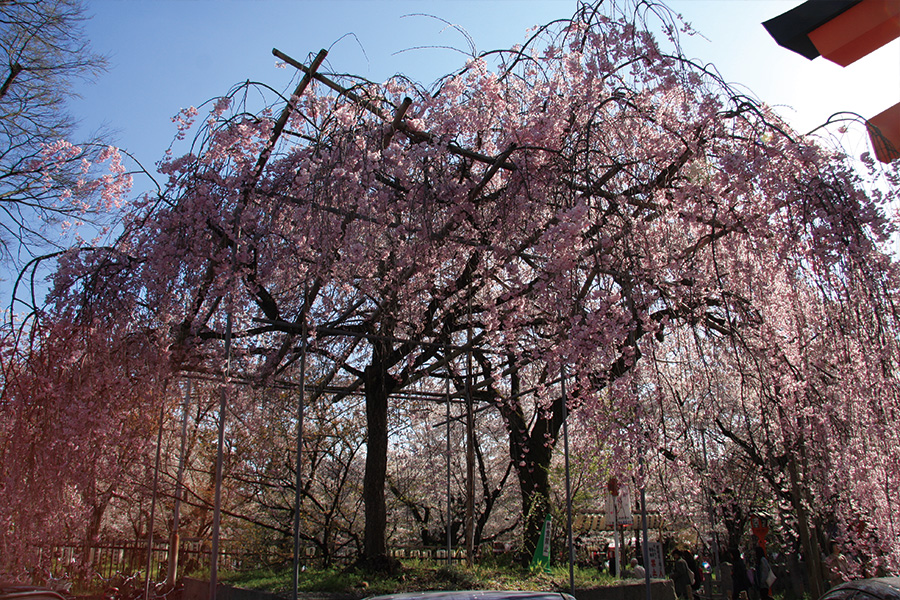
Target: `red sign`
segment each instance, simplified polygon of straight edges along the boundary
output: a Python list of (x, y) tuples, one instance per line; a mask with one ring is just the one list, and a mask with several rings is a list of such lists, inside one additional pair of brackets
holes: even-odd
[(759, 546), (765, 550), (766, 543), (765, 539), (769, 529), (766, 517), (759, 515), (751, 515), (751, 529), (758, 540)]

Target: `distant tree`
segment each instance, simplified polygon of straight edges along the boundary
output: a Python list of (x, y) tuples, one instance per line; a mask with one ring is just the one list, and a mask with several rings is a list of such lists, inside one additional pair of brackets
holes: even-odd
[[(86, 16), (82, 0), (14, 0), (0, 3), (0, 253), (3, 259), (26, 260), (39, 250), (66, 245), (74, 229), (84, 222), (96, 219), (118, 201), (112, 194), (99, 192), (94, 163), (114, 156), (97, 138), (80, 145), (71, 144), (77, 123), (67, 110), (67, 102), (74, 95), (73, 87), (77, 81), (92, 79), (106, 68), (105, 58), (91, 51), (82, 29)], [(116, 155), (114, 162), (114, 176), (124, 173)]]
[(328, 398), (304, 408), (299, 507), (295, 506), (296, 479), (297, 389), (262, 388), (248, 393), (254, 397), (254, 402), (242, 411), (240, 421), (230, 432), (232, 450), (229, 488), (233, 488), (235, 501), (229, 511), (235, 528), (243, 528), (263, 557), (272, 562), (290, 562), (292, 553), (295, 510), (299, 510), (300, 538), (303, 547), (315, 550), (315, 560), (330, 567), (338, 556), (353, 555), (358, 551), (362, 520), (359, 516), (365, 431), (356, 424), (363, 417), (361, 399), (350, 397), (334, 403)]
[[(810, 255), (784, 259), (790, 269), (767, 268), (768, 279), (741, 293), (740, 303), (719, 319), (720, 324), (742, 322), (739, 335), (724, 335), (733, 325), (712, 333), (690, 326), (656, 349), (658, 359), (639, 368), (645, 402), (642, 414), (652, 438), (649, 447), (665, 449), (670, 497), (682, 513), (693, 511), (704, 535), (719, 527), (734, 547), (743, 535), (748, 535), (747, 518), (755, 509), (771, 516), (774, 536), (780, 523), (783, 543), (803, 550), (813, 596), (822, 591), (823, 567), (819, 559), (833, 540), (855, 559), (849, 576), (895, 572), (900, 564), (900, 529), (896, 518), (900, 505), (893, 491), (900, 483), (896, 454), (885, 449), (900, 442), (892, 424), (900, 414), (900, 393), (895, 374), (898, 355), (897, 268), (887, 254), (870, 253), (867, 263), (857, 263), (856, 251), (808, 258), (821, 250), (810, 248)], [(870, 244), (860, 232), (846, 233), (848, 246)], [(860, 213), (848, 210), (845, 217), (855, 221)], [(842, 192), (829, 186), (825, 197)]]
[(95, 542), (111, 502), (128, 484), (134, 466), (146, 467), (149, 442), (154, 439), (158, 419), (148, 418), (163, 400), (160, 387), (147, 381), (162, 382), (158, 368), (168, 365), (162, 357), (143, 345), (149, 341), (147, 335), (111, 335), (111, 330), (90, 332), (64, 323), (35, 329), (27, 353), (15, 353), (23, 348), (22, 341), (3, 347), (3, 384), (0, 395), (0, 503), (5, 507), (0, 519), (0, 575), (15, 578), (38, 564), (37, 557), (52, 544)]
[[(388, 468), (389, 501), (392, 515), (401, 510), (409, 524), (404, 532), (406, 544), (446, 547), (448, 527), (452, 546), (459, 549), (464, 543), (466, 464), (464, 415), (451, 416), (449, 433), (447, 427), (446, 404), (432, 398), (425, 400), (410, 399), (394, 409), (392, 423), (400, 423), (391, 427), (393, 445)], [(513, 470), (506, 442), (506, 433), (502, 421), (495, 413), (482, 411), (478, 416), (474, 445), (476, 480), (475, 486), (474, 546), (490, 542), (520, 526), (518, 500), (510, 482)], [(450, 456), (446, 456), (449, 442)]]

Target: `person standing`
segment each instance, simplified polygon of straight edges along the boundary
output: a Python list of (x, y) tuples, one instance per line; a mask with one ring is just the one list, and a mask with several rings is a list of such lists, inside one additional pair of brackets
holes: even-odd
[(703, 583), (704, 577), (703, 571), (700, 567), (700, 562), (690, 550), (685, 550), (682, 554), (693, 576), (693, 580), (691, 586), (694, 592), (698, 593)]
[(747, 567), (738, 548), (731, 549), (732, 563), (732, 598), (735, 600), (748, 600), (751, 584), (749, 579)]
[(839, 545), (833, 541), (831, 542), (831, 552), (824, 562), (827, 572), (827, 579), (830, 586), (832, 587), (841, 583), (849, 579), (850, 566), (847, 558), (841, 551)]
[(772, 600), (768, 582), (771, 572), (771, 567), (765, 555), (764, 549), (760, 546), (756, 546), (755, 550), (756, 558), (756, 585), (760, 596), (760, 600)]
[(694, 577), (684, 557), (684, 551), (676, 550), (674, 553), (676, 559), (673, 574), (673, 579), (676, 595), (683, 600), (693, 600), (693, 591), (692, 587)]
[(731, 600), (736, 597), (732, 594), (733, 584), (733, 573), (732, 564), (727, 556), (724, 557), (719, 567), (720, 571), (719, 578), (721, 592), (725, 600)]

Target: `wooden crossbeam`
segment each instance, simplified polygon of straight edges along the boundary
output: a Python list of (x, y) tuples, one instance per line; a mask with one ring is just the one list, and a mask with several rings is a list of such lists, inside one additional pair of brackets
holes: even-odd
[(311, 64), (306, 73), (297, 86), (280, 116), (274, 127), (267, 146), (261, 154), (255, 166), (251, 180), (255, 182), (259, 177), (264, 167), (270, 156), (272, 151), (284, 128), (290, 115), (295, 109), (295, 98), (299, 97), (305, 90), (311, 82), (316, 71), (327, 56), (327, 50), (321, 49)]
[[(394, 118), (386, 113), (377, 106), (353, 92), (280, 51), (273, 47), (272, 54), (345, 97), (384, 121), (394, 123)], [(466, 149), (451, 143), (447, 147), (449, 152), (482, 163), (491, 165), (498, 163), (500, 168), (512, 171), (517, 169), (516, 165), (505, 159), (498, 162), (497, 158), (486, 155)], [(431, 133), (417, 130), (401, 119), (397, 124), (396, 130), (402, 132), (415, 142), (424, 142), (433, 143), (436, 137)]]

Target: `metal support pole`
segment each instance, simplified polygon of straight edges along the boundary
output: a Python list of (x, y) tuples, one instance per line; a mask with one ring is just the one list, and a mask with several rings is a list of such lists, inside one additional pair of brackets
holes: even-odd
[(292, 587), (292, 600), (297, 600), (298, 596), (300, 561), (300, 515), (301, 493), (301, 463), (303, 432), (305, 395), (306, 347), (306, 321), (304, 317), (303, 326), (300, 364), (301, 378), (298, 411), (296, 450), (295, 486), (293, 532), (294, 537), (293, 552)]
[(614, 521), (613, 525), (614, 541), (615, 578), (621, 578), (621, 570), (619, 530), (618, 517), (618, 505), (617, 496), (613, 496)]
[(472, 357), (471, 294), (467, 301), (467, 347), (466, 398), (466, 455), (467, 471), (466, 494), (466, 525), (465, 529), (466, 545), (466, 564), (470, 567), (474, 566), (474, 488), (475, 480), (474, 423), (474, 410), (472, 392)]
[(446, 519), (447, 527), (446, 541), (447, 549), (447, 566), (452, 566), (452, 520), (451, 497), (451, 415), (450, 384), (451, 374), (449, 357), (450, 352), (448, 347), (446, 354), (448, 358), (446, 366), (447, 374), (445, 385), (446, 399), (446, 489), (447, 515)]
[(648, 521), (646, 508), (645, 485), (643, 480), (644, 474), (644, 462), (643, 455), (639, 456), (640, 464), (640, 470), (642, 481), (640, 491), (640, 498), (642, 525), (643, 542), (642, 544), (643, 564), (645, 571), (645, 600), (652, 600), (651, 587), (651, 579), (649, 554), (648, 527)]
[(215, 600), (217, 583), (218, 569), (219, 545), (221, 518), (221, 504), (224, 452), (224, 438), (227, 402), (227, 389), (230, 373), (232, 324), (232, 316), (229, 308), (226, 319), (225, 354), (225, 367), (220, 393), (219, 413), (215, 475), (215, 488), (210, 565), (210, 583), (209, 596), (210, 600)]
[(561, 383), (563, 431), (564, 443), (565, 480), (566, 492), (567, 516), (567, 538), (570, 593), (574, 594), (574, 574), (575, 552), (573, 540), (572, 515), (572, 507), (569, 452), (568, 427), (567, 428), (568, 412), (566, 386), (566, 382), (565, 365), (561, 365)]
[(177, 573), (180, 555), (180, 512), (183, 489), (183, 478), (185, 462), (188, 415), (191, 391), (191, 380), (186, 378), (185, 383), (180, 447), (179, 464), (176, 479), (175, 496), (172, 532), (170, 536), (166, 583), (166, 589), (173, 588), (177, 579)]
[(148, 600), (149, 594), (154, 536), (153, 536), (157, 498), (159, 473), (161, 458), (161, 448), (165, 408), (163, 405), (160, 409), (156, 452), (150, 514), (148, 526), (148, 542), (146, 561), (146, 568), (144, 582), (144, 600)]

